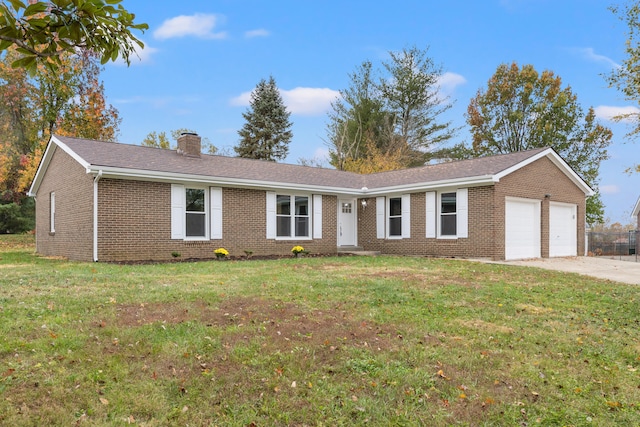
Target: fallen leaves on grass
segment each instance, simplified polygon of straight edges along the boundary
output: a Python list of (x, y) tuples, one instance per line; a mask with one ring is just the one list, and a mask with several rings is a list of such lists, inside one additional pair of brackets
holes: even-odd
[(444, 374), (443, 370), (441, 368), (439, 371), (438, 369), (437, 375), (442, 378), (448, 381), (450, 380), (450, 378)]

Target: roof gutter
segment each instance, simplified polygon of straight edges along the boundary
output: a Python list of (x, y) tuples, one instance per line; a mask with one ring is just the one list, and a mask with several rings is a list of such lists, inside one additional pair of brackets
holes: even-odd
[(178, 173), (149, 171), (102, 166), (98, 168), (90, 166), (86, 169), (86, 173), (103, 173), (105, 177), (124, 178), (139, 180), (149, 180), (161, 182), (195, 182), (200, 184), (219, 185), (233, 187), (264, 189), (280, 189), (292, 191), (321, 192), (325, 194), (348, 195), (359, 197), (367, 197), (394, 192), (404, 192), (427, 191), (431, 189), (449, 187), (466, 186), (492, 185), (499, 180), (493, 175), (485, 175), (429, 182), (428, 185), (424, 182), (375, 188), (367, 188), (333, 187), (285, 182), (264, 181), (226, 177), (211, 177)]
[(493, 175), (479, 176), (428, 182), (421, 182), (412, 184), (392, 186), (382, 187), (372, 189), (364, 188), (360, 191), (360, 196), (369, 197), (381, 195), (385, 195), (391, 193), (407, 193), (433, 190), (446, 188), (469, 187), (490, 185), (494, 185), (497, 181)]
[(110, 167), (106, 166), (96, 167), (89, 166), (86, 170), (86, 174), (94, 174), (101, 171), (105, 177), (112, 178), (124, 178), (134, 180), (152, 181), (174, 183), (178, 182), (185, 183), (193, 183), (247, 188), (266, 189), (284, 189), (292, 191), (321, 192), (328, 194), (343, 194), (358, 195), (362, 194), (360, 189), (344, 187), (330, 187), (317, 185), (257, 180), (253, 179), (245, 179), (229, 177), (210, 177), (202, 175), (197, 175), (169, 172), (160, 172), (141, 170)]
[(103, 173), (102, 170), (99, 170), (93, 181), (93, 261), (96, 262), (98, 261), (98, 183), (101, 178)]

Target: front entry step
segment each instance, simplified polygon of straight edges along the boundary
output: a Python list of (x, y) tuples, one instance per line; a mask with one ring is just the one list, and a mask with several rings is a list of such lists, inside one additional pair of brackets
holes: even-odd
[(365, 251), (362, 247), (356, 246), (342, 246), (338, 247), (338, 254), (346, 254), (366, 256), (375, 256), (380, 255), (380, 251)]

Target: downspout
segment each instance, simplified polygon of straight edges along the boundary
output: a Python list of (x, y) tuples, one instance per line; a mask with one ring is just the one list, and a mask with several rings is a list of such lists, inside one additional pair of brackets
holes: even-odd
[(102, 176), (103, 172), (102, 170), (99, 170), (93, 181), (93, 200), (94, 204), (93, 209), (93, 261), (96, 262), (98, 261), (98, 183)]
[[(34, 231), (35, 243), (35, 251), (33, 252), (37, 253), (38, 245), (38, 232), (37, 225)], [(37, 205), (37, 196), (35, 195), (33, 195), (34, 203), (35, 204)], [(32, 194), (29, 191), (28, 195)], [(36, 210), (37, 212), (37, 209)]]

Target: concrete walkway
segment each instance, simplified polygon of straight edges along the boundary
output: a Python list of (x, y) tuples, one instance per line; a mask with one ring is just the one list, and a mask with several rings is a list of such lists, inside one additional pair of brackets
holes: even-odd
[(515, 265), (528, 266), (552, 270), (570, 272), (630, 284), (640, 284), (640, 263), (596, 257), (568, 257), (566, 258), (547, 258), (526, 260), (510, 261), (489, 261), (487, 262), (509, 265)]

